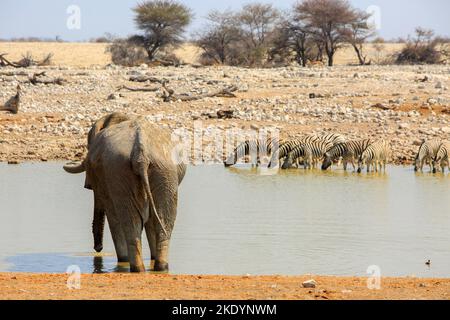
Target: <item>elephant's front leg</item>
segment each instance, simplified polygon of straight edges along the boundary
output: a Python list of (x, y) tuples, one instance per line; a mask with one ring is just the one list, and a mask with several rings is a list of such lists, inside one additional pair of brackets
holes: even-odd
[(113, 241), (117, 256), (118, 262), (121, 263), (129, 262), (128, 248), (126, 239), (122, 229), (119, 223), (116, 219), (110, 219), (108, 216), (108, 221)]

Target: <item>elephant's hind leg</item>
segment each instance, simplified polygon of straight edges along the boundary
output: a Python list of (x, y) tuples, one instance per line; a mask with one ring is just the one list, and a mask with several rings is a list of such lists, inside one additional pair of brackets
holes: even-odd
[(152, 219), (149, 219), (145, 226), (146, 234), (148, 241), (151, 253), (151, 270), (154, 270), (154, 268), (156, 257), (156, 251), (157, 253), (156, 244), (156, 233), (155, 235)]

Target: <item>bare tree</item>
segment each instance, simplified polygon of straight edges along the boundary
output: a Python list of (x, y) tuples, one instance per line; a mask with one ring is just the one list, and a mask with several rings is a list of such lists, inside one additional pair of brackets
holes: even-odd
[(279, 11), (270, 4), (252, 3), (244, 6), (237, 16), (241, 33), (242, 40), (247, 48), (249, 56), (248, 58), (250, 64), (256, 64), (263, 60), (270, 46), (271, 37), (274, 32), (276, 24), (279, 20), (280, 15)]
[(297, 18), (304, 22), (315, 36), (321, 39), (321, 42), (324, 46), (325, 51), (328, 57), (328, 65), (333, 66), (335, 53), (342, 45), (346, 40), (346, 28), (355, 21), (355, 13), (349, 2), (346, 0), (302, 0), (304, 1), (297, 3), (294, 9), (297, 15)]
[(218, 63), (223, 64), (228, 63), (232, 43), (238, 41), (240, 38), (239, 30), (236, 24), (235, 14), (230, 11), (221, 12), (217, 11), (212, 11), (207, 15), (208, 24), (204, 29), (204, 31), (197, 33), (197, 37), (196, 44), (204, 50), (203, 57), (208, 59), (212, 59)]
[(181, 3), (171, 0), (153, 0), (140, 3), (133, 9), (136, 14), (135, 21), (138, 28), (144, 31), (144, 36), (134, 38), (146, 49), (149, 60), (154, 60), (156, 53), (161, 49), (169, 45), (178, 45), (182, 40), (182, 36), (186, 28), (191, 22), (193, 15), (190, 9)]
[(367, 57), (364, 53), (364, 45), (367, 41), (367, 40), (375, 35), (374, 27), (370, 25), (368, 21), (372, 14), (357, 10), (359, 11), (355, 11), (355, 18), (353, 22), (351, 22), (349, 28), (345, 29), (344, 34), (346, 34), (347, 41), (351, 44), (355, 51), (357, 55), (360, 65), (371, 64), (367, 61)]

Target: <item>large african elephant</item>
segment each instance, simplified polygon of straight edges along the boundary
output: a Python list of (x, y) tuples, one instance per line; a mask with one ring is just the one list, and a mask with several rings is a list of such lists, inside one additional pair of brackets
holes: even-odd
[(118, 114), (114, 114), (100, 120), (94, 126), (89, 135), (88, 154), (83, 163), (77, 166), (63, 167), (66, 171), (73, 174), (86, 172), (86, 187), (94, 191), (94, 217), (93, 230), (96, 250), (101, 252), (105, 213), (110, 229), (119, 262), (130, 262), (130, 272), (145, 272), (145, 267), (143, 262), (141, 236), (145, 227), (155, 271), (168, 271), (168, 250), (177, 212), (178, 188), (184, 177), (187, 165), (176, 163), (176, 149), (171, 140), (169, 133), (150, 123), (143, 117), (129, 117)]

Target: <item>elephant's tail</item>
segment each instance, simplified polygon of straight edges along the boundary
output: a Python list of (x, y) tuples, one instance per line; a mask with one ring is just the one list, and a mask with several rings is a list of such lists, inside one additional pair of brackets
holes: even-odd
[[(150, 162), (146, 156), (145, 147), (145, 136), (138, 127), (136, 139), (131, 158), (133, 170), (140, 178), (144, 187), (146, 195), (152, 210), (166, 237), (169, 236), (160, 217), (156, 208), (149, 181), (149, 177), (148, 173)], [(144, 216), (142, 216), (144, 222), (146, 220)]]
[(148, 176), (148, 166), (144, 166), (142, 163), (140, 166), (140, 175), (142, 182), (143, 182), (146, 194), (152, 209), (163, 231), (167, 238), (169, 236), (159, 215), (156, 208), (149, 181)]

